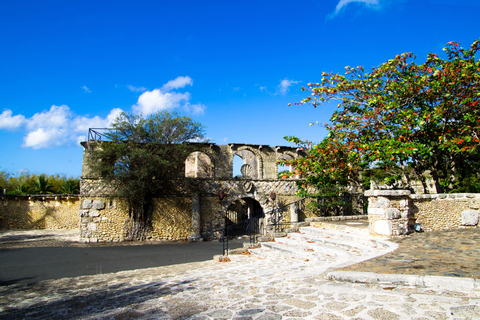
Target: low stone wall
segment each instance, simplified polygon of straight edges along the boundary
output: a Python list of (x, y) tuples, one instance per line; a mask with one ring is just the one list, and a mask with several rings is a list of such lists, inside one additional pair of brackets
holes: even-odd
[(78, 211), (81, 198), (77, 195), (4, 195), (0, 197), (1, 201), (0, 208), (0, 229), (6, 230), (19, 229), (74, 229), (79, 227)]
[(412, 211), (412, 218), (419, 224), (424, 231), (433, 231), (446, 230), (465, 227), (465, 228), (474, 227), (479, 227), (480, 194), (414, 194), (410, 196), (412, 201), (411, 205)]
[(369, 190), (364, 193), (369, 199), (368, 215), (369, 219), (369, 230), (371, 235), (394, 236), (401, 235), (419, 228), (424, 231), (436, 231), (460, 228), (479, 228), (480, 198), (480, 194), (412, 194), (407, 190)]

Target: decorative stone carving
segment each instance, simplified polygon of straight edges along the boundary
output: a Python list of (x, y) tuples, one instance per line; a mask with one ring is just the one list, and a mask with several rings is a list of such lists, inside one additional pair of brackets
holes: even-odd
[(246, 181), (243, 185), (243, 191), (246, 193), (251, 193), (253, 190), (254, 186), (252, 182), (248, 181)]
[(252, 177), (252, 167), (248, 164), (244, 164), (243, 166), (242, 164), (241, 171), (240, 169), (243, 178), (248, 178)]

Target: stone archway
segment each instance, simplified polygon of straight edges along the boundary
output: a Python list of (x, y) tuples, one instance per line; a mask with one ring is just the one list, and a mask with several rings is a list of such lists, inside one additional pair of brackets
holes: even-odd
[(226, 216), (225, 227), (230, 228), (229, 233), (233, 235), (238, 236), (249, 234), (253, 231), (258, 232), (258, 230), (263, 230), (264, 210), (260, 203), (252, 197), (239, 197), (235, 200), (231, 201), (229, 205), (226, 208)]

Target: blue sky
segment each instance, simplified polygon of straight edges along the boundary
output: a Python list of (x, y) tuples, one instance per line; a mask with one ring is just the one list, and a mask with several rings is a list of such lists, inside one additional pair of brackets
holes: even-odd
[(205, 125), (207, 136), (216, 144), (241, 143), (272, 145), (288, 145), (282, 136), (293, 135), (319, 142), (326, 133), (321, 127), (309, 126), (313, 121), (326, 122), (335, 108), (329, 105), (314, 109), (309, 106), (286, 106), (302, 99), (306, 94), (300, 91), (301, 86), (319, 80), (321, 71), (343, 72), (346, 65), (372, 68), (402, 52), (413, 52), (421, 63), (429, 52), (440, 53), (447, 42), (458, 41), (465, 47), (480, 37), (480, 0), (394, 0), (202, 1), (74, 1), (17, 1), (0, 0), (0, 170), (14, 174), (26, 170), (32, 173), (60, 174), (80, 177), (83, 149), (78, 142), (86, 139), (88, 127), (106, 127), (120, 110), (147, 113), (165, 109), (182, 113)]

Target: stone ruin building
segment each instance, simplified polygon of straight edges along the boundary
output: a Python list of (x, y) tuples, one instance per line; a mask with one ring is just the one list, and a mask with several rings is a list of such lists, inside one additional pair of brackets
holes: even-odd
[[(299, 200), (296, 196), (296, 178), (278, 179), (278, 161), (284, 159), (293, 159), (302, 154), (300, 149), (292, 147), (240, 144), (219, 145), (211, 143), (192, 143), (195, 150), (184, 161), (185, 177), (198, 180), (202, 185), (202, 192), (191, 194), (180, 194), (173, 196), (159, 196), (154, 199), (154, 214), (152, 224), (153, 228), (149, 236), (150, 240), (169, 239), (187, 239), (194, 241), (218, 237), (218, 231), (224, 228), (225, 224), (233, 224), (252, 217), (259, 217), (265, 230), (269, 212), (274, 208), (285, 207), (282, 220), (293, 223), (298, 222), (298, 216), (302, 214), (295, 202)], [(87, 141), (81, 143), (84, 148), (84, 154), (81, 187), (80, 221), (81, 237), (82, 242), (96, 242), (123, 241), (125, 236), (125, 228), (128, 217), (128, 210), (122, 199), (112, 198), (108, 186), (104, 185), (99, 178), (92, 175), (89, 171), (86, 151), (95, 146), (96, 141)], [(234, 176), (234, 156), (240, 157), (243, 161), (241, 168), (241, 176)], [(220, 191), (224, 197), (220, 201)]]

